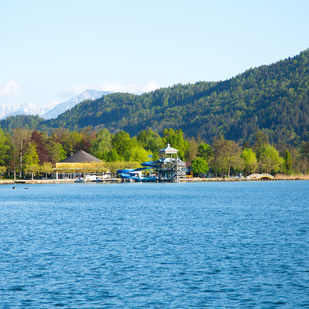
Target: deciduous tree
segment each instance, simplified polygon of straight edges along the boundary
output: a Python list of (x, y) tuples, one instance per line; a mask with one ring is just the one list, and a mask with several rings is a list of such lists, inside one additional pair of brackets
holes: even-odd
[(197, 158), (198, 154), (198, 145), (195, 139), (193, 138), (191, 138), (188, 142), (188, 146), (186, 150), (185, 151), (185, 160), (191, 162), (195, 159)]
[(16, 128), (15, 130), (14, 128), (12, 135), (11, 134), (12, 140), (12, 144), (14, 148), (14, 177), (16, 173), (16, 159), (19, 158), (19, 175), (20, 179), (22, 176), (23, 156), (26, 150), (28, 143), (30, 139), (30, 131), (26, 129), (20, 128)]
[(193, 160), (191, 167), (194, 174), (198, 174), (199, 175), (207, 173), (209, 169), (207, 161), (202, 157), (197, 157), (197, 158)]
[(47, 179), (47, 174), (49, 174), (53, 173), (54, 169), (53, 168), (52, 163), (48, 162), (44, 162), (40, 167), (40, 172), (45, 174), (45, 178)]
[(244, 169), (245, 174), (246, 176), (256, 171), (257, 167), (258, 167), (256, 155), (251, 148), (246, 148), (242, 151), (241, 156), (243, 159), (245, 164)]
[(99, 130), (96, 135), (96, 137), (93, 141), (93, 143), (90, 149), (90, 152), (95, 156), (100, 159), (107, 159), (107, 155), (108, 153), (111, 149), (112, 145), (111, 143), (112, 139), (112, 134), (106, 129), (102, 129), (104, 130)]
[(62, 146), (60, 143), (54, 142), (54, 143), (50, 145), (49, 149), (48, 149), (51, 161), (53, 164), (59, 162), (63, 160), (67, 157), (67, 155)]
[(183, 133), (181, 129), (177, 130), (176, 131), (171, 128), (169, 129), (165, 129), (163, 132), (163, 137), (162, 139), (165, 145), (170, 144), (170, 146), (180, 151), (179, 152), (178, 154), (180, 158), (184, 158), (185, 151), (188, 147), (189, 145), (188, 141), (184, 140)]
[(262, 172), (270, 173), (273, 172), (278, 172), (280, 168), (283, 164), (283, 159), (281, 158), (280, 157), (278, 152), (273, 146), (269, 145), (264, 145), (266, 146), (262, 146), (259, 150), (258, 158), (259, 166)]
[(50, 160), (50, 156), (48, 155), (48, 151), (46, 145), (46, 143), (43, 137), (43, 134), (45, 133), (41, 133), (36, 130), (31, 134), (31, 142), (34, 143), (35, 143), (37, 151), (40, 164), (41, 164), (44, 162), (49, 162)]
[(153, 154), (153, 159), (156, 160), (157, 158), (158, 151), (166, 146), (158, 133), (153, 131), (150, 129), (148, 130), (144, 130), (140, 132), (137, 136), (137, 140), (146, 150), (150, 150)]
[(130, 136), (127, 132), (121, 131), (115, 135), (112, 139), (112, 144), (113, 148), (117, 151), (118, 155), (122, 157), (124, 159), (126, 154), (129, 150), (131, 147), (131, 140)]
[(7, 168), (6, 166), (0, 166), (0, 175), (2, 180), (2, 175), (6, 172)]
[(26, 151), (24, 156), (24, 160), (25, 168), (24, 168), (26, 173), (31, 173), (32, 175), (32, 180), (33, 178), (33, 174), (39, 171), (39, 165), (38, 167), (39, 159), (37, 152), (35, 143), (29, 143)]
[(214, 157), (212, 161), (215, 168), (222, 170), (222, 176), (225, 170), (229, 178), (230, 172), (231, 168), (236, 169), (242, 170), (244, 166), (244, 162), (240, 155), (241, 155), (241, 148), (238, 144), (231, 140), (225, 140), (223, 136), (221, 136), (220, 139), (216, 139), (213, 144), (214, 153)]
[(210, 145), (206, 144), (207, 143), (203, 143), (199, 145), (198, 150), (198, 154), (196, 154), (200, 157), (202, 157), (207, 161), (212, 157), (214, 156), (214, 153)]
[(8, 152), (10, 148), (10, 144), (9, 140), (6, 136), (1, 128), (0, 129), (0, 165), (4, 165), (7, 160), (8, 154)]

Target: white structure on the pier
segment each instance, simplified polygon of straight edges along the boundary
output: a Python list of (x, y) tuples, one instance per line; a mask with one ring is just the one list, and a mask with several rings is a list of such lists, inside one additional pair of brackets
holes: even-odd
[(185, 177), (186, 173), (186, 167), (185, 162), (179, 159), (177, 154), (179, 150), (172, 148), (169, 143), (166, 148), (159, 150), (159, 160), (156, 161), (156, 171), (158, 174), (158, 181), (162, 182), (167, 181), (169, 181), (178, 182), (180, 177)]

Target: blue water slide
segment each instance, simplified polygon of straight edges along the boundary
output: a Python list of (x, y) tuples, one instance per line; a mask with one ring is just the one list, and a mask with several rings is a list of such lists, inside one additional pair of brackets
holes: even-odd
[(119, 174), (124, 173), (133, 173), (137, 171), (143, 170), (150, 169), (150, 167), (142, 167), (144, 168), (129, 169), (123, 169), (117, 170), (118, 175)]
[(120, 176), (121, 178), (130, 179), (134, 180), (138, 182), (151, 182), (156, 181), (156, 177), (153, 177), (141, 178), (135, 175), (135, 172), (143, 170), (150, 170), (151, 168), (149, 165), (141, 168), (131, 169), (123, 169), (117, 170), (117, 172)]
[(130, 174), (125, 173), (121, 173), (120, 175), (122, 179), (123, 178), (131, 179), (139, 181), (141, 179), (138, 177), (134, 176)]
[(143, 170), (150, 169), (150, 167), (145, 167), (141, 168), (138, 168), (133, 171), (138, 171)]
[(148, 161), (140, 164), (143, 166), (154, 167), (156, 167), (156, 162), (158, 161)]
[(118, 175), (119, 174), (123, 173), (127, 173), (134, 172), (134, 169), (119, 169), (121, 170), (117, 170)]

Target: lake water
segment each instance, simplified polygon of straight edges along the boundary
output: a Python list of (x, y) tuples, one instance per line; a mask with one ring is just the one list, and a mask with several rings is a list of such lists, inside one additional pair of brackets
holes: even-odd
[(149, 183), (103, 184), (46, 184), (28, 185), (29, 190), (25, 190), (25, 185), (16, 185), (17, 189), (12, 191), (12, 185), (0, 185), (0, 308), (162, 308), (309, 308), (309, 181), (274, 181), (270, 182), (196, 183), (172, 184)]

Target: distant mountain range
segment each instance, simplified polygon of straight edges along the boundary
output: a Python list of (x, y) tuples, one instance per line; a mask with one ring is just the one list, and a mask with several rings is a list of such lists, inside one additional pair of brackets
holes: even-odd
[(47, 119), (51, 119), (56, 118), (61, 114), (72, 108), (81, 102), (85, 101), (86, 100), (94, 100), (100, 98), (104, 95), (106, 95), (110, 93), (111, 92), (104, 91), (100, 91), (87, 89), (84, 92), (68, 101), (61, 103), (57, 105), (53, 108), (48, 111), (43, 115), (42, 114), (42, 118)]
[(11, 116), (24, 115), (37, 115), (42, 116), (49, 111), (49, 108), (44, 108), (34, 104), (25, 102), (27, 103), (16, 105), (10, 105), (0, 104), (0, 119), (4, 119)]
[(81, 102), (87, 100), (94, 100), (100, 98), (104, 95), (108, 94), (111, 92), (87, 89), (79, 95), (75, 97), (68, 101), (58, 104), (52, 108), (46, 108), (30, 103), (26, 103), (19, 105), (10, 105), (0, 104), (0, 119), (4, 119), (11, 116), (24, 115), (38, 115), (46, 120), (56, 118), (61, 114), (70, 109)]

